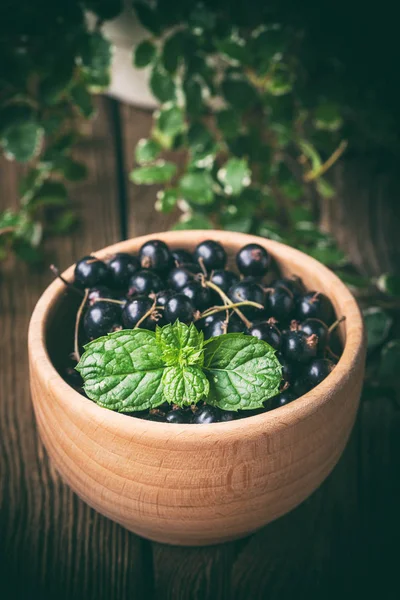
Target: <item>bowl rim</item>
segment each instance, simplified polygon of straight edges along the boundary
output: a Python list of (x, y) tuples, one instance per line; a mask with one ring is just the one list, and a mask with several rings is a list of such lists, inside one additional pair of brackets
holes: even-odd
[[(223, 243), (241, 240), (244, 245), (250, 243), (264, 243), (274, 256), (283, 251), (285, 255), (309, 264), (310, 269), (317, 270), (325, 278), (329, 279), (346, 305), (346, 342), (341, 356), (335, 368), (324, 381), (310, 391), (289, 404), (270, 411), (242, 419), (210, 424), (174, 424), (150, 421), (129, 416), (103, 408), (73, 389), (60, 375), (51, 361), (46, 345), (46, 332), (47, 320), (53, 305), (59, 300), (66, 287), (59, 279), (55, 279), (46, 289), (38, 300), (31, 317), (28, 333), (28, 348), (31, 362), (40, 373), (41, 379), (54, 389), (57, 396), (62, 395), (66, 400), (80, 415), (96, 421), (110, 430), (128, 437), (144, 433), (152, 435), (154, 439), (167, 441), (172, 437), (179, 437), (183, 441), (198, 440), (199, 436), (212, 442), (219, 438), (222, 431), (226, 434), (232, 434), (235, 440), (257, 437), (261, 433), (265, 435), (275, 433), (310, 417), (321, 410), (335, 392), (346, 384), (356, 368), (364, 362), (365, 350), (365, 336), (362, 315), (355, 299), (345, 284), (328, 268), (315, 259), (294, 248), (276, 241), (248, 234), (218, 230), (185, 230), (153, 233), (122, 241), (92, 252), (102, 258), (117, 252), (131, 252), (132, 240), (139, 246), (151, 239), (161, 239), (175, 246), (191, 238), (214, 239)], [(63, 272), (63, 277), (72, 281), (74, 264)]]

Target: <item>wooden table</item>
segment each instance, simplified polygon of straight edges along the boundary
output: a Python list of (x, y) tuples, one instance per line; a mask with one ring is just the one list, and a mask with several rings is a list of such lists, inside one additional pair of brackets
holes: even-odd
[[(400, 480), (400, 410), (387, 399), (363, 402), (353, 434), (344, 455), (330, 477), (312, 497), (294, 511), (249, 538), (233, 543), (207, 548), (179, 548), (149, 542), (130, 533), (96, 513), (76, 497), (62, 482), (49, 461), (37, 434), (30, 398), (26, 346), (26, 334), (30, 315), (36, 301), (52, 277), (48, 270), (38, 271), (11, 260), (1, 267), (0, 298), (0, 600), (58, 600), (225, 599), (239, 600), (313, 598), (320, 600), (357, 597), (386, 599), (399, 598)], [(131, 186), (126, 176), (133, 163), (133, 149), (136, 141), (147, 134), (151, 120), (149, 114), (106, 99), (98, 101), (98, 119), (93, 123), (91, 135), (78, 151), (89, 167), (89, 179), (70, 190), (82, 220), (81, 227), (71, 235), (51, 241), (48, 245), (49, 260), (64, 268), (86, 253), (124, 238), (167, 229), (171, 218), (154, 213), (155, 188)], [(0, 162), (0, 209), (17, 204), (18, 168), (4, 160)]]

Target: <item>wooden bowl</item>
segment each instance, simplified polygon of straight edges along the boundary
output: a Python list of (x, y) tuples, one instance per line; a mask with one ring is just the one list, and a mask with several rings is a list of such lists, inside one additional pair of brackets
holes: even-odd
[[(347, 442), (357, 411), (364, 370), (365, 347), (362, 319), (356, 302), (347, 288), (331, 271), (303, 253), (282, 244), (253, 236), (223, 231), (184, 231), (155, 234), (119, 243), (96, 253), (100, 258), (118, 251), (136, 252), (146, 240), (158, 238), (175, 247), (194, 248), (200, 241), (211, 238), (222, 242), (232, 258), (239, 248), (250, 242), (259, 243), (269, 251), (284, 274), (295, 273), (302, 277), (307, 287), (326, 293), (334, 304), (337, 315), (347, 317), (341, 328), (344, 351), (336, 368), (320, 385), (292, 403), (267, 413), (236, 421), (204, 425), (158, 423), (125, 416), (99, 407), (75, 391), (63, 380), (57, 369), (71, 344), (72, 327), (77, 300), (58, 279), (53, 282), (39, 300), (32, 317), (29, 330), (29, 353), (32, 397), (40, 434), (51, 458), (63, 478), (80, 497), (98, 511), (136, 533), (150, 539), (171, 544), (192, 545), (214, 544), (245, 536), (294, 508), (317, 488), (335, 466)], [(72, 266), (63, 275), (70, 280), (74, 277)]]

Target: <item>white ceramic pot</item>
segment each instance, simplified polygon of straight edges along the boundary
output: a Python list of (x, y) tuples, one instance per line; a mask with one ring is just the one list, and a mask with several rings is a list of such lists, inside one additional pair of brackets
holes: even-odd
[[(157, 102), (150, 92), (149, 83), (150, 69), (136, 69), (133, 64), (133, 48), (141, 41), (149, 36), (149, 32), (140, 25), (132, 9), (127, 6), (120, 16), (104, 25), (102, 30), (104, 34), (113, 44), (113, 59), (111, 71), (111, 83), (107, 93), (111, 96), (129, 104), (143, 108), (152, 109), (157, 107)], [(88, 14), (89, 23), (93, 22), (92, 16)]]

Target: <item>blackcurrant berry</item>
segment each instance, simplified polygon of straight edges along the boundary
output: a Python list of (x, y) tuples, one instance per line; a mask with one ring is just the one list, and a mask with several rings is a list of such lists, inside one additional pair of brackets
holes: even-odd
[(236, 413), (233, 411), (221, 410), (220, 417), (219, 421), (220, 420), (222, 422), (226, 422), (231, 421), (236, 419)]
[(277, 396), (273, 398), (272, 407), (275, 408), (285, 405), (297, 399), (297, 395), (289, 388), (285, 390), (284, 390), (277, 395)]
[(215, 270), (224, 268), (227, 260), (226, 252), (221, 244), (212, 240), (205, 240), (196, 247), (194, 254), (195, 261), (199, 262), (201, 260), (208, 272)]
[(202, 406), (193, 416), (192, 423), (197, 424), (208, 424), (218, 422), (220, 418), (220, 412), (218, 408), (207, 405)]
[(226, 294), (228, 294), (229, 290), (234, 285), (239, 281), (239, 277), (233, 272), (228, 270), (217, 270), (213, 272), (213, 273), (210, 279), (211, 282), (217, 286)]
[(144, 419), (149, 421), (160, 422), (166, 422), (166, 418), (164, 414), (160, 412), (153, 412), (155, 413), (150, 413), (145, 416)]
[(67, 383), (72, 387), (76, 389), (77, 388), (82, 388), (84, 383), (82, 377), (78, 371), (75, 370), (77, 369), (71, 368), (67, 368), (65, 371), (65, 377), (64, 377)]
[(300, 330), (304, 331), (307, 335), (311, 335), (315, 334), (318, 337), (317, 352), (318, 355), (322, 354), (326, 348), (328, 344), (329, 336), (329, 330), (326, 324), (321, 321), (322, 320), (310, 318), (302, 322), (299, 326)]
[(266, 308), (267, 313), (278, 321), (288, 321), (291, 317), (295, 306), (293, 294), (289, 289), (282, 287), (272, 289), (267, 293)]
[(89, 306), (85, 314), (83, 321), (83, 328), (86, 335), (90, 340), (106, 335), (116, 329), (121, 325), (121, 310), (118, 305), (104, 301), (100, 301), (95, 303), (93, 306)]
[(284, 331), (281, 338), (281, 350), (283, 355), (287, 360), (301, 363), (305, 363), (316, 357), (318, 340), (316, 336), (308, 336), (305, 332), (298, 330), (293, 331)]
[(302, 321), (309, 318), (313, 318), (318, 319), (328, 324), (331, 324), (334, 318), (334, 310), (330, 299), (325, 295), (318, 292), (312, 291), (305, 294), (298, 299), (296, 314), (298, 320)]
[(142, 245), (139, 252), (139, 258), (142, 269), (152, 269), (158, 273), (162, 273), (170, 269), (173, 260), (169, 248), (162, 240), (151, 240)]
[(241, 273), (246, 276), (258, 277), (262, 277), (267, 273), (270, 263), (270, 256), (266, 249), (258, 244), (252, 243), (241, 248), (237, 254), (236, 259), (237, 266), (240, 272)]
[(100, 285), (93, 287), (89, 290), (87, 299), (89, 304), (91, 305), (95, 303), (99, 298), (114, 298), (114, 294), (108, 287)]
[(115, 288), (124, 288), (128, 286), (131, 276), (140, 269), (140, 264), (138, 258), (132, 255), (125, 253), (118, 253), (108, 261), (108, 266), (110, 274), (110, 284)]
[(180, 409), (175, 409), (177, 410), (172, 410), (167, 413), (166, 416), (166, 421), (170, 423), (176, 423), (180, 424), (189, 422), (191, 418), (191, 413), (186, 410)]
[(188, 297), (183, 294), (179, 293), (170, 298), (166, 303), (164, 311), (164, 317), (167, 323), (173, 323), (178, 320), (184, 323), (189, 323), (193, 321), (194, 307), (192, 303)]
[(203, 286), (200, 281), (190, 281), (183, 289), (182, 287), (181, 293), (188, 297), (192, 302), (195, 309), (202, 311), (207, 307), (210, 306), (211, 298), (210, 288)]
[(285, 277), (275, 280), (271, 285), (272, 288), (279, 288), (283, 287), (291, 291), (295, 299), (296, 299), (301, 295), (305, 293), (305, 288), (301, 278), (295, 276), (290, 277)]
[(194, 264), (192, 265), (185, 265), (185, 267), (177, 267), (171, 270), (168, 280), (168, 284), (171, 289), (178, 291), (185, 287), (188, 283), (194, 279), (195, 275), (201, 271), (200, 267)]
[(102, 284), (107, 284), (109, 277), (109, 270), (106, 264), (102, 261), (92, 256), (86, 256), (77, 262), (74, 271), (75, 282), (82, 287), (89, 288)]
[(316, 359), (307, 365), (303, 374), (303, 378), (310, 383), (311, 387), (315, 387), (320, 383), (331, 373), (335, 366), (335, 365), (331, 360), (327, 359)]
[(171, 251), (171, 254), (174, 262), (176, 266), (180, 266), (190, 264), (194, 262), (193, 256), (192, 255), (188, 250), (179, 248)]
[(310, 382), (302, 375), (304, 374), (300, 374), (300, 376), (296, 379), (295, 379), (291, 385), (291, 391), (296, 394), (297, 398), (298, 398), (309, 392), (312, 388), (312, 386)]
[[(229, 298), (235, 303), (245, 301), (251, 301), (263, 305), (265, 301), (265, 294), (262, 288), (256, 282), (249, 280), (243, 280), (232, 286), (229, 291)], [(239, 308), (245, 316), (249, 318), (256, 318), (258, 314), (261, 315), (261, 310), (255, 307), (249, 306), (243, 306)]]
[(205, 319), (206, 322), (203, 328), (204, 338), (205, 340), (228, 333), (240, 333), (244, 331), (244, 324), (238, 319), (233, 316), (229, 318), (228, 324), (226, 327), (226, 316), (225, 312), (221, 312), (214, 315), (211, 315)]
[(279, 348), (281, 339), (281, 334), (279, 330), (273, 323), (263, 322), (258, 322), (248, 329), (248, 334), (253, 336), (261, 340), (266, 342), (274, 348), (277, 349)]
[(276, 355), (282, 367), (282, 377), (285, 382), (292, 383), (297, 373), (297, 369), (295, 364), (289, 361), (283, 356), (281, 352), (278, 352)]
[(165, 287), (163, 282), (159, 276), (152, 271), (148, 270), (141, 270), (133, 275), (130, 279), (129, 286), (129, 295), (147, 295), (151, 293), (158, 293)]
[(168, 301), (172, 294), (171, 292), (167, 291), (162, 291), (156, 294), (156, 305), (158, 306), (165, 307), (166, 302)]
[[(122, 321), (125, 328), (130, 329), (134, 328), (137, 324), (153, 306), (154, 302), (149, 298), (145, 296), (139, 296), (127, 302), (127, 303), (122, 312)], [(140, 328), (154, 330), (155, 327), (159, 320), (160, 314), (156, 311), (155, 311), (150, 315), (140, 324)]]

